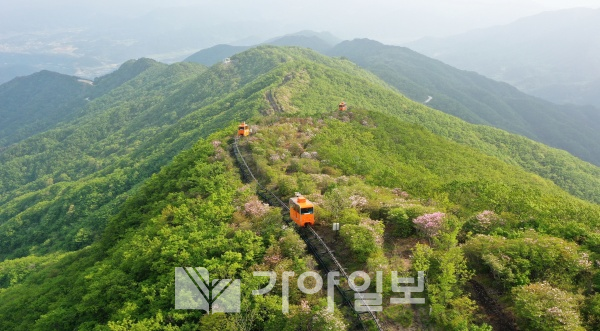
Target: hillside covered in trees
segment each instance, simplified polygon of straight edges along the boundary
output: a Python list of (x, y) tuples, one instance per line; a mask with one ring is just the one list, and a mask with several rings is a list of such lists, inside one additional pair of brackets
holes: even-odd
[[(507, 84), (492, 80), (473, 72), (461, 70), (413, 51), (404, 47), (385, 45), (373, 40), (361, 39), (340, 42), (328, 47), (325, 41), (318, 42), (319, 35), (300, 38), (283, 37), (270, 42), (278, 44), (308, 47), (326, 55), (347, 58), (380, 78), (397, 89), (408, 98), (475, 124), (484, 124), (522, 135), (547, 145), (565, 150), (583, 160), (600, 165), (600, 148), (597, 143), (600, 138), (600, 111), (595, 107), (557, 104), (526, 94)], [(248, 49), (248, 46), (218, 45), (198, 52), (189, 57), (185, 61), (210, 65), (220, 62), (225, 58)]]
[(519, 134), (553, 147), (563, 149), (584, 160), (600, 165), (600, 148), (597, 143), (600, 138), (600, 112), (596, 107), (557, 104), (526, 94), (510, 85), (487, 78), (475, 72), (460, 70), (439, 61), (430, 58), (404, 47), (384, 45), (375, 41), (366, 39), (341, 42), (326, 53), (332, 56), (343, 56), (372, 72), (410, 98), (416, 101), (423, 102), (427, 101), (428, 106), (463, 119), (471, 123), (490, 125), (510, 132)]
[[(338, 304), (335, 315), (324, 312), (326, 292), (308, 296), (294, 289), (290, 295), (290, 315), (281, 314), (281, 287), (266, 296), (251, 296), (250, 291), (264, 286), (251, 276), (254, 270), (294, 271), (298, 274), (318, 267), (296, 233), (283, 225), (279, 209), (262, 205), (256, 194), (255, 184), (243, 181), (230, 151), (236, 125), (243, 120), (251, 124), (255, 132), (240, 143), (260, 181), (285, 200), (299, 190), (316, 203), (317, 231), (328, 239), (331, 222), (341, 222), (340, 239), (330, 243), (348, 270), (396, 272), (409, 277), (420, 271), (427, 272), (426, 306), (388, 305), (392, 289), (384, 287), (384, 311), (378, 314), (386, 328), (412, 327), (445, 330), (488, 330), (508, 326), (526, 330), (592, 330), (598, 327), (600, 276), (596, 263), (600, 249), (600, 169), (567, 153), (492, 127), (475, 125), (408, 99), (382, 80), (347, 60), (330, 58), (302, 48), (263, 46), (233, 56), (230, 63), (220, 63), (208, 68), (193, 63), (161, 64), (145, 59), (127, 63), (120, 71), (98, 79), (78, 97), (90, 99), (72, 111), (76, 116), (6, 147), (0, 154), (0, 329), (27, 330), (68, 329), (95, 330), (293, 330), (310, 324), (315, 329), (328, 330), (354, 328), (346, 308)], [(174, 267), (204, 266), (217, 278), (242, 279), (242, 314), (208, 314), (174, 309)], [(340, 99), (350, 104), (347, 112), (336, 111)], [(133, 75), (126, 68), (144, 67)]]

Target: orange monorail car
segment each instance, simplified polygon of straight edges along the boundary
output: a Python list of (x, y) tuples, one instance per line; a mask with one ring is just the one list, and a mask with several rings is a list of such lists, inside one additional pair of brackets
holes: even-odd
[(248, 125), (244, 122), (238, 126), (238, 136), (249, 136), (250, 134), (250, 129)]
[(314, 208), (313, 203), (300, 194), (296, 192), (296, 197), (290, 198), (289, 202), (290, 212), (290, 218), (297, 224), (302, 227), (306, 226), (307, 224), (314, 225)]

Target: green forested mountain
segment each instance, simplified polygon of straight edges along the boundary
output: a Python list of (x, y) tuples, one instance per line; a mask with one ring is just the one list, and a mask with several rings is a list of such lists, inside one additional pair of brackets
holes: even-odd
[(0, 85), (0, 149), (32, 135), (48, 130), (58, 123), (71, 119), (77, 109), (86, 103), (85, 97), (91, 87), (87, 84), (78, 81), (77, 78), (48, 71), (42, 71), (30, 76), (16, 78), (7, 83)]
[(236, 54), (244, 51), (250, 48), (250, 46), (236, 46), (221, 44), (199, 51), (191, 55), (184, 60), (186, 62), (190, 62), (202, 64), (208, 66), (210, 66), (223, 61), (224, 59)]
[[(325, 32), (319, 33), (311, 31), (300, 31), (300, 32), (275, 38), (262, 43), (262, 45), (287, 46), (295, 46), (309, 48), (322, 53), (328, 50), (341, 41), (330, 34)], [(220, 62), (227, 58), (251, 48), (252, 46), (235, 46), (222, 44), (198, 51), (188, 57), (183, 61), (204, 64), (202, 65), (210, 66)]]
[[(431, 107), (461, 118), (471, 123), (488, 125), (522, 135), (550, 146), (565, 150), (586, 161), (599, 165), (600, 159), (600, 112), (597, 108), (588, 106), (558, 105), (526, 94), (507, 84), (491, 80), (475, 73), (460, 70), (402, 47), (384, 45), (373, 40), (363, 39), (342, 42), (330, 48), (325, 41), (317, 42), (318, 36), (295, 38), (290, 36), (275, 39), (269, 43), (308, 47), (331, 56), (342, 56), (370, 71), (411, 99), (426, 104)], [(218, 45), (198, 52), (185, 60), (208, 65), (218, 63), (224, 59), (249, 48), (245, 46)]]
[[(203, 67), (187, 64), (178, 64), (169, 67), (155, 62), (149, 67), (145, 64), (148, 60), (140, 60), (142, 65), (129, 63), (124, 65), (125, 69), (105, 78), (105, 83), (115, 86), (131, 77), (133, 67), (147, 67), (141, 74), (103, 96), (93, 99), (80, 108), (70, 110), (76, 115), (74, 120), (10, 146), (0, 153), (1, 168), (0, 173), (0, 215), (1, 256), (21, 256), (37, 252), (60, 249), (74, 249), (92, 241), (102, 230), (120, 197), (142, 180), (158, 170), (161, 164), (158, 160), (167, 161), (180, 150), (170, 151), (160, 150), (161, 144), (151, 142), (177, 118), (177, 113), (160, 108), (160, 101), (174, 92), (172, 87), (204, 71)], [(131, 153), (144, 151), (144, 157), (134, 158)], [(102, 83), (97, 85), (101, 89), (106, 85)]]
[(489, 125), (511, 132), (523, 135), (550, 146), (563, 149), (584, 160), (600, 165), (600, 112), (597, 108), (569, 105), (559, 105), (530, 96), (507, 84), (494, 81), (472, 72), (463, 71), (427, 57), (403, 47), (384, 45), (375, 41), (364, 39), (342, 42), (326, 53), (333, 56), (343, 56), (372, 72), (410, 98), (422, 102), (428, 101), (427, 105), (458, 117), (472, 123)]
[[(147, 67), (132, 79), (100, 78), (116, 86), (79, 108), (76, 119), (17, 143), (0, 152), (0, 329), (23, 330), (71, 329), (90, 330), (280, 330), (311, 326), (325, 330), (345, 329), (350, 323), (339, 306), (335, 315), (324, 314), (324, 294), (309, 296), (292, 289), (290, 315), (281, 314), (281, 287), (268, 296), (251, 296), (250, 291), (264, 285), (250, 275), (253, 270), (295, 270), (297, 275), (316, 266), (297, 234), (283, 227), (278, 209), (266, 207), (256, 199), (254, 184), (243, 183), (229, 150), (236, 123), (243, 120), (254, 126), (254, 135), (243, 139), (242, 146), (261, 182), (285, 199), (299, 190), (316, 202), (317, 231), (326, 232), (333, 221), (343, 224), (339, 240), (331, 244), (346, 267), (371, 273), (382, 269), (412, 276), (419, 270), (427, 271), (427, 307), (389, 306), (390, 288), (384, 287), (385, 305), (380, 317), (387, 327), (412, 326), (448, 330), (479, 330), (502, 329), (496, 320), (506, 315), (523, 329), (595, 329), (598, 325), (600, 276), (594, 262), (600, 252), (600, 169), (567, 153), (497, 129), (469, 123), (406, 98), (389, 85), (347, 60), (330, 58), (302, 48), (261, 46), (233, 56), (232, 61), (207, 68), (190, 62), (167, 65), (142, 60), (127, 63), (126, 68)], [(213, 277), (242, 279), (242, 314), (212, 314), (174, 309), (174, 267), (205, 266)], [(497, 306), (493, 314), (473, 290), (477, 286), (489, 289)], [(336, 105), (342, 99), (350, 105), (347, 112), (339, 113)]]
[(63, 122), (72, 122), (81, 114), (80, 110), (85, 108), (86, 104), (93, 99), (101, 96), (111, 90), (132, 79), (150, 67), (161, 64), (149, 59), (125, 62), (117, 71), (98, 79), (94, 82), (48, 71), (42, 71), (29, 76), (16, 78), (10, 82), (0, 85), (0, 146), (0, 150), (11, 144), (51, 129)]

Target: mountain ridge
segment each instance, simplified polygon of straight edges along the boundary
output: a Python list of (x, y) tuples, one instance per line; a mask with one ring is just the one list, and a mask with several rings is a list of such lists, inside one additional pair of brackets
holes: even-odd
[[(376, 41), (365, 39), (359, 39), (352, 41), (345, 41), (327, 50), (321, 52), (330, 56), (343, 56), (369, 70), (413, 100), (423, 103), (431, 97), (427, 105), (459, 117), (472, 123), (489, 125), (523, 135), (554, 147), (566, 150), (580, 158), (597, 165), (600, 164), (600, 146), (596, 143), (600, 138), (600, 112), (597, 108), (571, 105), (558, 105), (527, 95), (504, 83), (494, 81), (474, 73), (459, 70), (401, 47), (384, 45)], [(248, 46), (238, 47), (221, 45), (196, 53), (197, 61), (206, 65), (211, 65), (231, 56), (240, 50), (246, 50)]]
[(364, 39), (340, 43), (328, 52), (329, 55), (347, 57), (375, 74), (414, 100), (426, 100), (428, 95), (434, 97), (427, 105), (456, 116), (475, 124), (485, 124), (523, 135), (541, 142), (567, 151), (585, 160), (596, 164), (600, 163), (600, 147), (597, 143), (600, 138), (600, 110), (591, 107), (575, 106), (561, 106), (524, 94), (508, 84), (494, 81), (472, 72), (461, 71), (436, 60), (430, 59), (406, 48), (394, 46), (387, 46), (377, 42)]
[[(418, 315), (400, 305), (385, 307), (380, 318), (398, 326), (398, 316), (410, 316), (409, 324), (429, 323), (443, 329), (489, 329), (478, 304), (467, 296), (469, 276), (477, 269), (478, 281), (489, 281), (511, 311), (522, 303), (513, 291), (532, 291), (539, 282), (568, 299), (548, 303), (574, 315), (568, 326), (579, 327), (584, 320), (572, 298), (579, 287), (599, 288), (597, 273), (590, 265), (600, 249), (600, 212), (598, 184), (600, 169), (563, 152), (498, 129), (472, 124), (408, 99), (387, 83), (348, 60), (328, 57), (303, 48), (260, 46), (231, 57), (231, 61), (208, 67), (190, 63), (155, 66), (90, 102), (85, 114), (69, 124), (34, 136), (0, 154), (0, 329), (22, 330), (71, 329), (176, 329), (236, 330), (240, 328), (274, 330), (302, 328), (311, 323), (338, 330), (348, 325), (341, 312), (321, 316), (327, 300), (322, 296), (305, 296), (293, 288), (289, 303), (292, 315), (281, 314), (282, 298), (278, 287), (273, 294), (259, 298), (246, 293), (242, 296), (243, 321), (240, 314), (205, 314), (197, 310), (174, 310), (175, 283), (174, 266), (205, 266), (216, 279), (242, 279), (246, 291), (265, 285), (251, 277), (254, 270), (313, 270), (315, 264), (297, 233), (282, 225), (281, 210), (264, 206), (256, 195), (253, 183), (243, 183), (229, 148), (241, 120), (254, 127), (252, 136), (240, 138), (262, 183), (285, 199), (300, 190), (316, 203), (315, 215), (322, 226), (315, 231), (329, 231), (332, 222), (343, 224), (335, 250), (346, 266), (362, 270), (398, 270), (409, 275), (426, 270), (428, 290), (423, 294), (432, 305), (421, 305)], [(446, 215), (437, 235), (416, 226), (420, 219), (442, 214)], [(337, 111), (340, 99), (349, 103), (347, 112)], [(520, 325), (528, 326), (530, 316), (518, 315)], [(585, 293), (586, 300), (595, 298), (593, 293)], [(585, 309), (597, 307), (586, 301)]]

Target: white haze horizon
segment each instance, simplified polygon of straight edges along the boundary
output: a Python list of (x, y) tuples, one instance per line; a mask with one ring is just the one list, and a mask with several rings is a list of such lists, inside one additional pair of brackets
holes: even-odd
[[(5, 3), (0, 18), (0, 36), (36, 28), (57, 28), (63, 25), (71, 27), (94, 28), (94, 24), (115, 19), (143, 22), (145, 18), (151, 17), (154, 23), (163, 16), (165, 25), (183, 25), (193, 22), (199, 26), (223, 27), (234, 31), (238, 24), (240, 29), (220, 43), (233, 43), (254, 38), (269, 38), (305, 30), (321, 32), (327, 31), (342, 39), (369, 38), (389, 44), (398, 45), (427, 37), (445, 37), (477, 29), (507, 24), (521, 18), (534, 15), (542, 12), (573, 8), (600, 8), (600, 0), (470, 0), (423, 0), (418, 2), (377, 0), (367, 2), (362, 0), (328, 1), (317, 0), (285, 1), (258, 0), (253, 2), (234, 0), (225, 2), (213, 0), (172, 0), (168, 1), (154, 0), (107, 0), (100, 2), (83, 2), (79, 0), (57, 0), (50, 2), (43, 0), (24, 0), (17, 2)], [(171, 18), (179, 15), (185, 18), (180, 21)], [(198, 31), (198, 33), (211, 33), (211, 31)]]
[(0, 12), (0, 84), (19, 76), (24, 76), (44, 69), (90, 79), (109, 73), (127, 60), (146, 57), (166, 63), (178, 62), (198, 51), (220, 44), (252, 46), (274, 38), (303, 31), (328, 32), (341, 40), (368, 38), (385, 44), (402, 46), (426, 37), (447, 37), (478, 29), (508, 24), (519, 19), (544, 12), (574, 8), (591, 8), (598, 11), (600, 0), (423, 0), (419, 1), (363, 0), (299, 0), (285, 1), (261, 0), (250, 1), (232, 0), (106, 0), (101, 1), (79, 0), (30, 0), (10, 1), (6, 0)]

